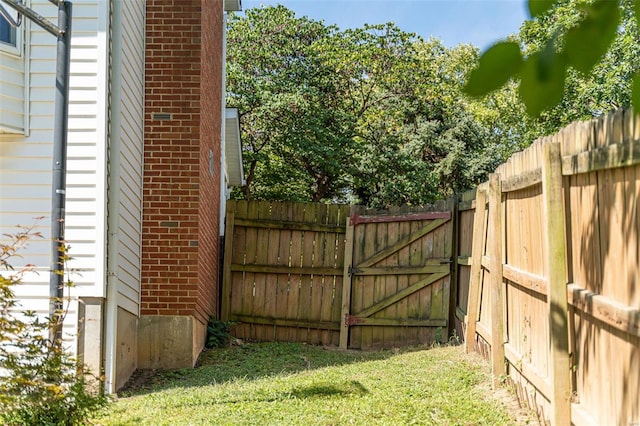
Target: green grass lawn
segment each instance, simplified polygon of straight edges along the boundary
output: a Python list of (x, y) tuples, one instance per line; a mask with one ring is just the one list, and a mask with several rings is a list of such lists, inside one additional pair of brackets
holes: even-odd
[(501, 425), (518, 423), (505, 400), (504, 392), (500, 398), (491, 389), (487, 364), (475, 355), (465, 355), (461, 347), (415, 348), (404, 350), (370, 352), (340, 351), (300, 344), (274, 343), (254, 343), (238, 347), (210, 350), (203, 354), (200, 368), (159, 372), (144, 384), (119, 396), (118, 400), (106, 408), (94, 421), (102, 425), (377, 425)]

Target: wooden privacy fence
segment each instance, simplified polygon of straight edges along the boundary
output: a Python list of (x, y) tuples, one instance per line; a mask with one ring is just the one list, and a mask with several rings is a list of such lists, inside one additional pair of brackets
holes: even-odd
[(520, 397), (537, 410), (539, 417), (556, 425), (621, 425), (640, 424), (640, 209), (640, 120), (630, 112), (620, 111), (593, 121), (573, 124), (556, 135), (536, 141), (530, 148), (513, 156), (460, 204), (460, 238), (458, 243), (460, 259), (471, 258), (459, 265), (457, 317), (465, 320), (458, 325), (465, 336), (467, 350), (475, 349), (490, 356), (495, 379), (505, 374), (513, 381)]
[(450, 323), (451, 287), (450, 265), (453, 247), (453, 201), (416, 209), (400, 208), (384, 211), (372, 211), (357, 207), (303, 203), (255, 202), (240, 201), (228, 203), (222, 297), (222, 319), (239, 322), (234, 329), (236, 337), (260, 340), (293, 341), (339, 345), (344, 348), (380, 348), (432, 342), (437, 339), (446, 339)]
[(345, 235), (349, 206), (297, 203), (230, 201), (227, 206), (227, 214), (222, 296), (222, 319), (240, 322), (234, 329), (236, 337), (267, 341), (296, 341), (337, 345), (339, 341), (341, 302), (343, 282)]

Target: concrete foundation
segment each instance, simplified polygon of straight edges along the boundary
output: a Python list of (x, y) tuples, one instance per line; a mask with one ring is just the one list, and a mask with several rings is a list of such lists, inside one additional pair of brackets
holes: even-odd
[(138, 368), (145, 369), (151, 369), (155, 368), (162, 369), (190, 368), (194, 366), (204, 346), (206, 335), (206, 324), (201, 323), (191, 316), (145, 315), (140, 317), (138, 325)]
[(119, 307), (117, 315), (117, 324), (116, 339), (117, 347), (115, 348), (116, 362), (115, 389), (118, 390), (126, 383), (137, 367), (137, 347), (138, 341), (137, 337), (138, 321), (137, 316)]

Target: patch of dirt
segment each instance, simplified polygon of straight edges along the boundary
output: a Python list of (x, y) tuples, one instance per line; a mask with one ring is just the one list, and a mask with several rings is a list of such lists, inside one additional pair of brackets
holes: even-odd
[(158, 381), (158, 375), (163, 370), (155, 369), (137, 369), (121, 389), (117, 393), (118, 397), (124, 396), (127, 394), (133, 393), (150, 388), (155, 383)]
[[(484, 389), (484, 394), (497, 401), (510, 413), (515, 425), (542, 425), (535, 412), (530, 409), (525, 401), (520, 400), (512, 384), (509, 380), (501, 384), (496, 390), (493, 387), (490, 379), (483, 383), (479, 386)], [(467, 355), (478, 363), (484, 366), (485, 370), (490, 373), (490, 368), (488, 362), (488, 354), (484, 353), (473, 352)]]
[(490, 383), (486, 392), (500, 402), (510, 413), (516, 425), (539, 425), (541, 424), (534, 412), (527, 408), (526, 404), (521, 402), (513, 389), (510, 385), (505, 383), (501, 385), (498, 389), (492, 389)]

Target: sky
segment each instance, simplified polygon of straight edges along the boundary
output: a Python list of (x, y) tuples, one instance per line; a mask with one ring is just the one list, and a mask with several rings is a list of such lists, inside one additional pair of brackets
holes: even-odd
[(393, 22), (403, 31), (417, 33), (425, 39), (433, 36), (441, 40), (446, 46), (451, 47), (461, 43), (470, 43), (484, 50), (497, 41), (519, 30), (520, 25), (528, 16), (525, 0), (242, 0), (242, 9), (281, 4), (295, 12), (298, 17), (307, 16), (315, 20), (324, 20), (325, 24), (335, 24), (342, 29), (362, 27), (365, 23), (374, 24)]

